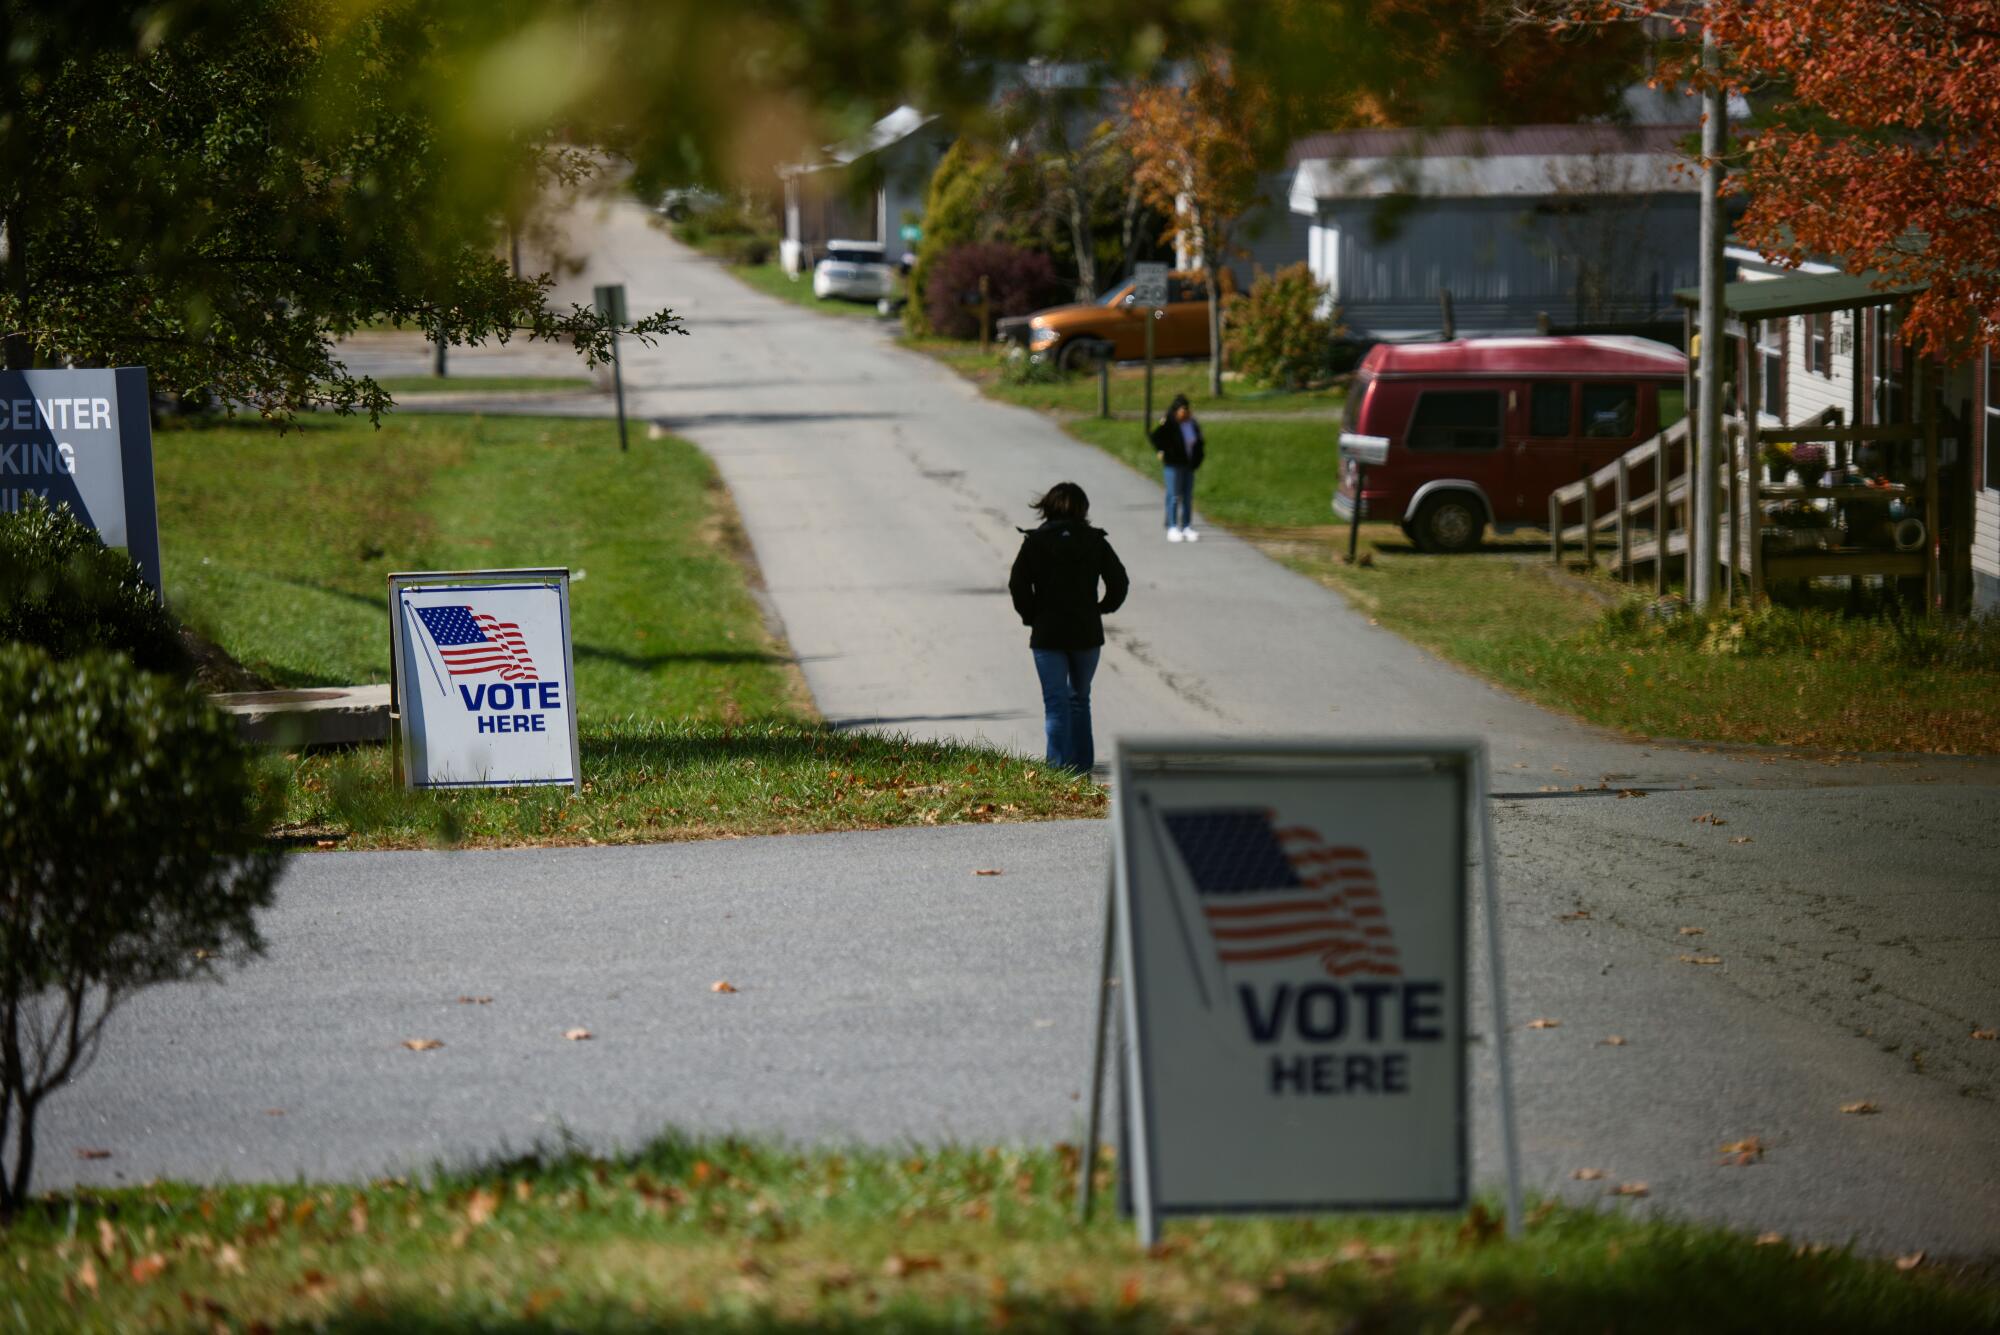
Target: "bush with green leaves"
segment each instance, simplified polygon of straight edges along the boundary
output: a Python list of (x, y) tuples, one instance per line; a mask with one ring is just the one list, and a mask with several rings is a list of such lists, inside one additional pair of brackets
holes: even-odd
[(1297, 390), (1332, 376), (1335, 365), (1335, 340), (1340, 331), (1328, 308), (1329, 289), (1312, 274), (1309, 266), (1302, 261), (1271, 274), (1259, 274), (1248, 293), (1229, 297), (1225, 312), (1225, 346), (1229, 364), (1248, 378), (1272, 386)]
[(174, 677), (140, 671), (124, 658), (99, 653), (60, 661), (32, 645), (0, 645), (0, 1046), (0, 1150), (13, 1150), (0, 1175), (0, 1218), (14, 1215), (28, 1199), (38, 1110), (48, 1095), (88, 1067), (114, 1009), (135, 991), (154, 984), (204, 976), (263, 950), (254, 914), (270, 904), (280, 856), (267, 835), (280, 796), (261, 777), (232, 726), (189, 685)]
[(192, 667), (177, 625), (126, 553), (107, 547), (94, 529), (66, 508), (33, 496), (15, 513), (0, 515), (0, 640), (36, 645), (60, 660), (95, 651), (123, 653), (144, 670), (184, 674)]
[(1586, 635), (1598, 643), (1621, 647), (1669, 646), (1713, 656), (1770, 658), (1790, 656), (1804, 660), (1836, 659), (1923, 668), (2000, 672), (2000, 614), (1976, 614), (1965, 617), (1906, 615), (1848, 615), (1822, 608), (1764, 604), (1753, 607), (1702, 612), (1675, 598), (1648, 601), (1632, 598), (1608, 610)]

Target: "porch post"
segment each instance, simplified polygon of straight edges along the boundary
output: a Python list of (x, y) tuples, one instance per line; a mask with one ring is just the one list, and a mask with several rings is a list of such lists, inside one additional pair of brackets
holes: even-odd
[(1715, 601), (1717, 541), (1716, 476), (1722, 425), (1722, 381), (1724, 226), (1720, 203), (1727, 114), (1726, 95), (1720, 84), (1720, 54), (1712, 27), (1703, 28), (1702, 66), (1710, 85), (1705, 93), (1702, 130), (1703, 186), (1700, 209), (1700, 418), (1690, 485), (1693, 522), (1689, 528), (1687, 568), (1691, 602), (1698, 608), (1710, 608)]

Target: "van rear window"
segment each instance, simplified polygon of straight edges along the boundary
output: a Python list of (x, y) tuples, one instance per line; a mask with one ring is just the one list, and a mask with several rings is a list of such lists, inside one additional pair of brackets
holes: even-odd
[(1346, 394), (1342, 417), (1341, 428), (1344, 433), (1357, 433), (1360, 410), (1373, 376), (1366, 373), (1359, 373), (1354, 376)]
[(1497, 450), (1501, 443), (1501, 403), (1499, 390), (1424, 391), (1418, 399), (1406, 440), (1406, 448), (1418, 451), (1449, 451), (1460, 452)]

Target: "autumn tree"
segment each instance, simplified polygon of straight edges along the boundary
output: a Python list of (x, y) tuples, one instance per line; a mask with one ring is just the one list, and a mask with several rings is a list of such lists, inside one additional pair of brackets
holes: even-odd
[[(551, 305), (545, 278), (515, 276), (503, 256), (505, 232), (524, 195), (587, 170), (585, 158), (524, 124), (484, 143), (469, 143), (456, 118), (414, 99), (414, 88), (467, 87), (460, 72), (486, 29), (448, 5), (338, 6), (318, 0), (242, 0), (220, 5), (162, 6), (133, 0), (53, 6), (30, 0), (0, 0), (0, 219), (6, 241), (0, 319), (8, 366), (145, 364), (157, 390), (247, 404), (281, 420), (309, 406), (379, 413), (391, 400), (372, 379), (350, 375), (333, 350), (336, 338), (375, 320), (409, 324), (441, 344), (525, 336), (569, 342), (588, 362), (609, 356), (610, 332), (592, 310)], [(676, 327), (664, 312), (631, 330), (643, 338)]]
[(1148, 202), (1170, 220), (1168, 238), (1196, 260), (1206, 276), (1210, 351), (1210, 394), (1221, 396), (1223, 356), (1219, 267), (1234, 251), (1232, 234), (1239, 221), (1259, 199), (1259, 159), (1253, 143), (1265, 102), (1256, 85), (1238, 79), (1220, 54), (1209, 54), (1191, 64), (1185, 83), (1163, 83), (1141, 87), (1129, 95), (1126, 110), (1133, 177)]
[(1738, 235), (1767, 255), (1797, 262), (1814, 253), (1839, 257), (1851, 271), (1875, 271), (1889, 283), (1928, 285), (1911, 301), (1904, 327), (1912, 341), (1945, 360), (1961, 360), (1981, 342), (2000, 346), (2000, 94), (2000, 0), (1943, 0), (1885, 5), (1854, 0), (1712, 0), (1705, 15), (1726, 55), (1725, 77), (1780, 95), (1772, 119), (1743, 133), (1737, 186), (1749, 197)]

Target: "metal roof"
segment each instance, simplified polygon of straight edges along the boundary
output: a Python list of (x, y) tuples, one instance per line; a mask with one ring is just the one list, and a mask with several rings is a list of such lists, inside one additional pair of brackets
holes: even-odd
[[(1723, 292), (1725, 312), (1740, 318), (1755, 319), (1814, 314), (1879, 305), (1927, 290), (1927, 283), (1895, 283), (1876, 272), (1858, 274), (1838, 273), (1796, 273), (1781, 277), (1726, 283)], [(1682, 306), (1699, 307), (1699, 287), (1676, 289), (1675, 300)]]
[(1615, 125), (1594, 124), (1553, 124), (1501, 127), (1384, 128), (1315, 133), (1298, 139), (1289, 147), (1288, 166), (1320, 158), (1337, 160), (1406, 157), (1416, 158), (1658, 154), (1677, 153), (1682, 142), (1699, 132), (1698, 124)]

